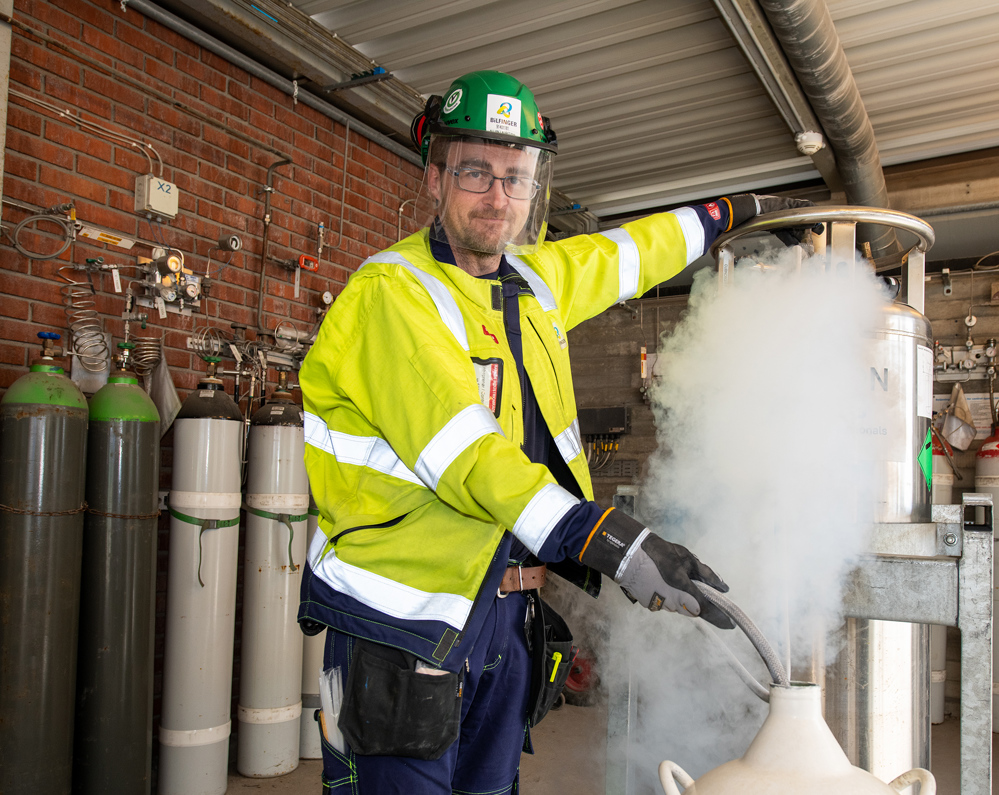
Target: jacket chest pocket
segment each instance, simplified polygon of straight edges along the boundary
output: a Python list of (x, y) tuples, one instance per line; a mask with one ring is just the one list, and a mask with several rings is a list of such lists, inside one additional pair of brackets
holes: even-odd
[[(539, 359), (542, 369), (547, 375), (553, 397), (558, 403), (563, 413), (569, 413), (573, 402), (567, 338), (559, 320), (545, 314), (532, 314), (527, 316), (524, 330), (526, 346), (528, 336), (534, 337), (532, 348), (539, 349)], [(539, 384), (534, 384), (537, 393)], [(532, 384), (537, 379), (532, 378)]]

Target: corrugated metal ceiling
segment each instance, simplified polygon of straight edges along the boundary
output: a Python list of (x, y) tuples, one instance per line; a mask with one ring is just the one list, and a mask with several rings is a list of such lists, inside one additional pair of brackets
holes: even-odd
[[(797, 153), (792, 137), (710, 0), (557, 0), (543, 4), (530, 0), (294, 0), (296, 8), (425, 95), (443, 92), (453, 77), (475, 69), (492, 68), (512, 73), (531, 86), (559, 135), (556, 186), (601, 217), (707, 197), (728, 191), (763, 188), (819, 178), (810, 159)], [(873, 125), (885, 165), (999, 146), (999, 4), (994, 0), (827, 0)]]

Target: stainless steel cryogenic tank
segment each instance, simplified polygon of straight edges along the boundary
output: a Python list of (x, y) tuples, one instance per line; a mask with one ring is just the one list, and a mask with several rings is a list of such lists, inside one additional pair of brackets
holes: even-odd
[[(845, 630), (845, 647), (826, 675), (826, 715), (835, 735), (853, 763), (888, 781), (914, 767), (929, 767), (929, 627), (925, 625), (849, 618)], [(906, 304), (894, 303), (884, 306), (880, 327), (875, 330), (870, 349), (869, 386), (876, 398), (876, 413), (862, 425), (870, 455), (877, 461), (880, 478), (870, 502), (873, 507), (873, 523), (916, 523), (931, 522), (932, 446), (929, 426), (932, 409), (932, 349), (930, 321)]]
[[(932, 447), (929, 431), (933, 392), (931, 327), (922, 313), (924, 252), (933, 244), (932, 228), (912, 215), (874, 208), (850, 207), (817, 207), (765, 215), (722, 237), (711, 247), (718, 259), (720, 282), (727, 283), (735, 258), (729, 243), (745, 234), (790, 226), (808, 226), (824, 221), (825, 232), (814, 249), (837, 272), (869, 267), (857, 258), (855, 226), (859, 222), (882, 223), (911, 232), (920, 239), (906, 260), (909, 304), (886, 303), (869, 347), (869, 387), (877, 399), (874, 414), (860, 421), (870, 457), (876, 461), (879, 478), (868, 494), (858, 496), (872, 523), (907, 524), (931, 521)], [(888, 781), (911, 768), (929, 766), (929, 631), (926, 625), (849, 618), (843, 630), (844, 649), (824, 677), (826, 719), (851, 762)]]

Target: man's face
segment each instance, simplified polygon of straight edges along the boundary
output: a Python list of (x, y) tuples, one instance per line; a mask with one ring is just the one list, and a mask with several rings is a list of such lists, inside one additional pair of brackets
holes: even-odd
[(474, 169), (496, 177), (515, 176), (534, 181), (538, 151), (532, 148), (518, 149), (506, 146), (466, 141), (450, 143), (446, 160), (447, 170), (441, 170), (439, 166), (432, 166), (427, 170), (431, 195), (439, 202), (440, 215), (451, 246), (489, 254), (500, 254), (508, 243), (517, 240), (526, 225), (532, 204), (532, 199), (513, 199), (506, 195), (501, 179), (496, 179), (485, 193), (476, 193), (461, 189), (453, 172), (463, 168)]

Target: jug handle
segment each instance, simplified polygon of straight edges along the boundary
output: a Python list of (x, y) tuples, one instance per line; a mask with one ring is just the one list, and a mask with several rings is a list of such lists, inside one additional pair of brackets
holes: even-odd
[(936, 791), (935, 779), (928, 769), (914, 768), (893, 780), (888, 786), (896, 792), (900, 792), (918, 781), (920, 785), (919, 795), (935, 795)]
[(694, 780), (681, 768), (673, 762), (669, 761), (663, 761), (659, 767), (659, 773), (660, 781), (666, 795), (681, 795), (675, 783), (678, 782), (685, 790), (694, 784)]

